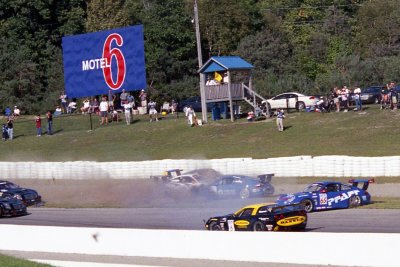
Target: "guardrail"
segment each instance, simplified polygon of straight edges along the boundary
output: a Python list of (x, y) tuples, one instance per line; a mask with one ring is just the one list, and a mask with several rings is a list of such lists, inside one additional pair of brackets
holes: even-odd
[(239, 261), (283, 263), (312, 264), (358, 266), (398, 266), (397, 257), (398, 249), (396, 244), (400, 244), (400, 234), (348, 233), (273, 232), (221, 232), (174, 230), (156, 230), (97, 228), (55, 227), (35, 226), (0, 225), (1, 238), (7, 242), (0, 242), (0, 250), (26, 251), (98, 255), (154, 257), (185, 259), (199, 259)]
[(355, 177), (400, 176), (400, 156), (384, 157), (361, 157), (339, 156), (321, 156), (317, 157), (307, 156), (287, 157), (262, 159), (242, 158), (230, 158), (205, 160), (183, 159), (170, 159), (150, 161), (124, 162), (99, 162), (87, 161), (65, 162), (0, 162), (0, 179), (86, 179), (90, 178), (127, 179), (147, 178), (151, 175), (159, 175), (166, 170), (179, 168), (184, 170), (184, 172), (196, 169), (211, 168), (224, 174), (235, 173), (235, 174), (254, 175), (265, 173), (274, 173), (279, 177)]

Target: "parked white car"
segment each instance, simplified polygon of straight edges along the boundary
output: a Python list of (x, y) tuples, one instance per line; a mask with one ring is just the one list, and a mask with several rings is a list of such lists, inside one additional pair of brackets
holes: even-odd
[[(266, 100), (268, 104), (270, 109), (275, 109), (280, 108), (285, 109), (287, 108), (301, 110), (305, 109), (305, 107), (310, 106), (316, 105), (316, 104), (319, 100), (319, 98), (314, 96), (306, 96), (306, 95), (295, 92), (289, 92), (287, 93), (283, 93), (276, 96), (270, 99)], [(263, 101), (264, 104), (266, 102), (264, 101)]]

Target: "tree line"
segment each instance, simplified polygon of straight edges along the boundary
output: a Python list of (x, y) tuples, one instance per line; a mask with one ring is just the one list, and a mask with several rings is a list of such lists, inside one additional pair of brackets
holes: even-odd
[[(255, 66), (253, 73), (255, 90), (264, 96), (268, 96), (287, 91), (296, 91), (323, 95), (335, 86), (365, 87), (374, 84), (382, 84), (392, 81), (400, 81), (400, 0), (198, 0), (199, 17), (203, 62), (213, 55), (239, 55)], [(195, 0), (0, 0), (0, 109), (13, 105), (20, 105), (25, 112), (31, 114), (54, 108), (64, 85), (61, 40), (63, 36), (85, 33), (139, 24), (144, 25), (146, 68), (150, 94), (157, 99), (176, 100), (199, 94), (199, 82), (193, 6)]]

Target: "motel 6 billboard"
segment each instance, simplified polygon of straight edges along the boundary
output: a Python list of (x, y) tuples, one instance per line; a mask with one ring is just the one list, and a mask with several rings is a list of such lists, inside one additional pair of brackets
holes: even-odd
[(110, 90), (115, 93), (120, 92), (124, 89), (128, 91), (138, 90), (146, 88), (146, 79), (144, 49), (143, 25), (134, 26), (86, 34), (63, 37), (62, 40), (63, 53), (64, 75), (66, 94), (70, 97), (81, 97), (105, 94)]

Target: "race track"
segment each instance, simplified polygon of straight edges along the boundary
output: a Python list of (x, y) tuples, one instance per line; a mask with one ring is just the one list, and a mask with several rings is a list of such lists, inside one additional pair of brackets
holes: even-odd
[[(213, 202), (208, 202), (184, 201), (173, 204), (152, 206), (125, 208), (94, 208), (80, 209), (40, 208), (29, 208), (29, 215), (20, 217), (0, 219), (0, 224), (38, 225), (51, 226), (96, 227), (127, 228), (162, 229), (204, 230), (203, 219), (207, 219), (212, 216), (228, 214), (247, 204), (266, 201), (261, 199), (251, 199), (249, 200), (221, 200)], [(400, 233), (400, 210), (396, 209), (391, 210), (358, 208), (354, 209), (338, 210), (310, 213), (306, 231), (317, 232), (333, 232), (338, 233), (343, 232)]]

